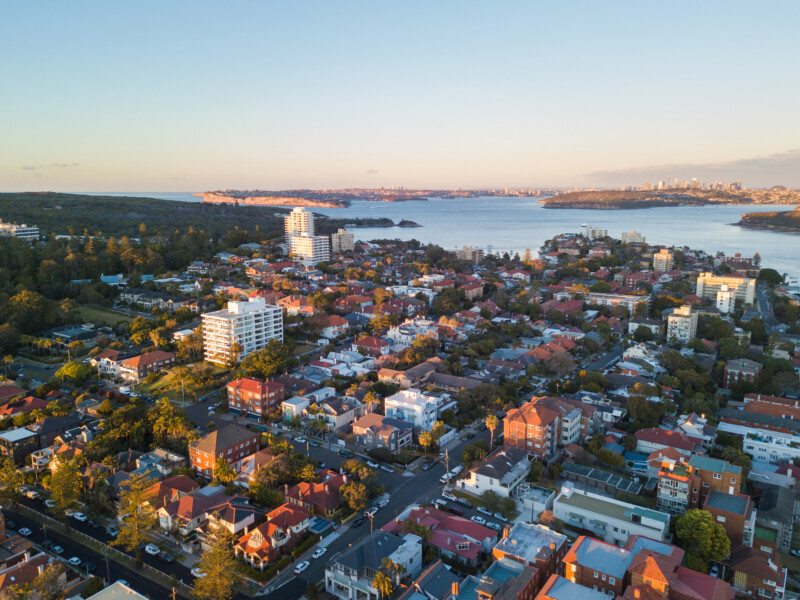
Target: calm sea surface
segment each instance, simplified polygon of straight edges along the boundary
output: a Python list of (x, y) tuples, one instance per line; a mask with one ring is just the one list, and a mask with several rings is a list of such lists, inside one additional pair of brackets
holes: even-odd
[[(681, 246), (685, 245), (710, 252), (723, 251), (727, 255), (739, 252), (748, 257), (757, 252), (762, 256), (762, 265), (774, 268), (782, 273), (800, 275), (800, 234), (747, 229), (729, 225), (738, 221), (741, 213), (783, 210), (790, 210), (792, 206), (726, 206), (680, 207), (604, 211), (600, 210), (546, 209), (533, 198), (488, 197), (480, 198), (390, 203), (374, 202), (354, 202), (347, 208), (321, 208), (314, 211), (328, 216), (347, 219), (361, 217), (389, 218), (396, 221), (407, 219), (420, 224), (421, 228), (360, 228), (355, 230), (357, 239), (417, 239), (424, 243), (435, 243), (449, 250), (468, 244), (497, 251), (523, 252), (528, 247), (535, 253), (544, 241), (559, 233), (577, 232), (582, 223), (608, 230), (610, 236), (619, 238), (622, 233), (634, 229), (645, 236), (649, 243)], [(161, 198), (169, 200), (201, 201), (189, 193), (116, 193), (108, 195), (123, 195)]]

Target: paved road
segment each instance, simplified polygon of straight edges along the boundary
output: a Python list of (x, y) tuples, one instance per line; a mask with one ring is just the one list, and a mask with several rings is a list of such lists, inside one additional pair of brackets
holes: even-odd
[(621, 347), (616, 347), (607, 353), (600, 356), (589, 363), (584, 367), (588, 371), (601, 371), (608, 367), (611, 361), (622, 358), (623, 350)]
[(766, 293), (764, 286), (756, 284), (756, 299), (758, 308), (762, 315), (762, 319), (764, 323), (767, 334), (771, 333), (772, 329), (780, 323), (774, 315), (771, 304)]

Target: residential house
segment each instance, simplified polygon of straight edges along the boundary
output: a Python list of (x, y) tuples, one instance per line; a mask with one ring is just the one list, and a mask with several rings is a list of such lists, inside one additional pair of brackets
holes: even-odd
[(327, 317), (324, 323), (324, 326), (321, 332), (321, 336), (328, 339), (332, 339), (344, 335), (346, 335), (350, 327), (349, 321), (337, 315), (332, 315)]
[(779, 600), (784, 597), (788, 574), (788, 570), (783, 567), (778, 557), (769, 553), (746, 547), (740, 547), (733, 550), (729, 562), (730, 568), (733, 573), (732, 584), (734, 589), (740, 596), (752, 598), (759, 598)]
[(370, 449), (375, 448), (384, 448), (396, 453), (400, 448), (411, 445), (413, 440), (413, 425), (409, 422), (381, 415), (377, 413), (368, 413), (352, 424), (352, 430), (358, 444)]
[(283, 384), (273, 381), (266, 381), (262, 379), (250, 377), (230, 381), (226, 386), (229, 410), (236, 414), (245, 414), (257, 417), (261, 417), (277, 411), (285, 398), (285, 388)]
[(339, 495), (340, 488), (347, 482), (347, 476), (327, 469), (322, 469), (316, 473), (318, 482), (300, 482), (291, 488), (285, 487), (284, 496), (288, 502), (303, 507), (312, 514), (329, 517), (334, 513), (341, 503)]
[(493, 562), (483, 574), (475, 576), (469, 576), (453, 590), (458, 600), (533, 600), (539, 588), (537, 573), (537, 569), (510, 559), (504, 558)]
[(756, 522), (756, 510), (750, 497), (742, 494), (729, 494), (712, 488), (703, 505), (703, 509), (711, 514), (717, 522), (721, 524), (730, 540), (732, 548), (741, 545), (752, 546)]
[(535, 600), (608, 600), (609, 597), (601, 591), (585, 587), (557, 574), (552, 574), (535, 597)]
[(406, 421), (410, 423), (419, 431), (430, 431), (436, 421), (440, 419), (441, 413), (449, 409), (455, 412), (458, 403), (446, 394), (433, 394), (413, 389), (402, 390), (386, 398), (384, 402), (385, 414), (388, 417)]
[(756, 378), (760, 375), (762, 368), (760, 363), (747, 359), (734, 359), (727, 362), (724, 369), (724, 387), (727, 388), (736, 383), (754, 383)]
[[(658, 508), (679, 516), (692, 508), (702, 508), (710, 491), (715, 490), (729, 494), (736, 494), (740, 489), (742, 477), (741, 467), (731, 464), (726, 461), (698, 454), (692, 454), (688, 461), (679, 450), (668, 447), (651, 454), (650, 462), (651, 466), (657, 466), (659, 479), (657, 496)], [(668, 455), (653, 456), (665, 451)]]
[(563, 559), (565, 566), (564, 577), (573, 583), (617, 597), (622, 595), (626, 584), (626, 573), (635, 555), (628, 550), (591, 537), (579, 536)]
[(117, 366), (116, 375), (127, 381), (134, 383), (138, 383), (147, 376), (161, 371), (174, 365), (175, 363), (175, 354), (168, 352), (156, 350), (141, 355), (123, 360)]
[(771, 553), (774, 557), (778, 553), (788, 553), (792, 546), (792, 540), (794, 531), (795, 499), (795, 491), (786, 488), (775, 486), (766, 486), (757, 501), (756, 527), (752, 546), (756, 549)]
[(528, 459), (528, 451), (517, 447), (509, 446), (497, 449), (468, 471), (466, 477), (457, 481), (458, 488), (475, 495), (480, 495), (489, 489), (502, 497), (512, 497), (517, 488), (525, 479), (530, 471), (530, 463)]
[(303, 507), (290, 503), (286, 503), (267, 513), (265, 522), (247, 531), (238, 540), (234, 548), (236, 556), (241, 556), (245, 562), (262, 571), (264, 567), (277, 560), (280, 556), (289, 552), (306, 537), (311, 518), (311, 514)]
[(503, 441), (506, 446), (513, 446), (524, 450), (538, 458), (543, 459), (549, 458), (555, 454), (558, 442), (559, 414), (555, 411), (543, 405), (533, 402), (529, 402), (509, 411), (503, 421)]
[(536, 575), (537, 587), (541, 586), (551, 575), (562, 571), (561, 563), (568, 550), (569, 544), (566, 536), (543, 525), (519, 521), (504, 529), (502, 539), (494, 546), (492, 553), (495, 559), (500, 560), (506, 558), (536, 569)]
[(390, 343), (380, 338), (372, 336), (364, 336), (352, 343), (352, 350), (360, 352), (366, 355), (376, 358), (390, 353), (391, 347)]
[(636, 440), (636, 451), (640, 453), (648, 455), (657, 450), (669, 447), (674, 448), (689, 458), (694, 453), (702, 451), (702, 441), (696, 438), (692, 438), (680, 432), (666, 430), (659, 428), (645, 428), (637, 431), (633, 434)]

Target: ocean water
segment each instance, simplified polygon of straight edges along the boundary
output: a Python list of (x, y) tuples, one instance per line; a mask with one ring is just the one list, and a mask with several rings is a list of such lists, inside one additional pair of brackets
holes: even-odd
[[(434, 199), (423, 201), (389, 203), (381, 202), (353, 202), (347, 208), (316, 208), (314, 212), (337, 218), (356, 218), (360, 217), (389, 218), (396, 222), (405, 219), (421, 224), (420, 228), (358, 228), (354, 230), (358, 240), (389, 239), (418, 240), (424, 243), (436, 243), (449, 251), (467, 244), (498, 252), (523, 253), (528, 247), (535, 253), (544, 242), (558, 233), (577, 232), (582, 224), (608, 230), (610, 236), (619, 238), (623, 232), (635, 230), (644, 235), (648, 243), (690, 247), (710, 252), (723, 251), (727, 256), (738, 252), (750, 258), (757, 252), (762, 256), (762, 266), (774, 268), (782, 273), (800, 275), (800, 233), (778, 232), (743, 228), (733, 225), (744, 212), (791, 210), (792, 206), (728, 206), (672, 207), (626, 210), (545, 209), (536, 198), (480, 197), (464, 199)], [(104, 195), (124, 195), (193, 202), (202, 201), (190, 192), (148, 193), (116, 193)]]

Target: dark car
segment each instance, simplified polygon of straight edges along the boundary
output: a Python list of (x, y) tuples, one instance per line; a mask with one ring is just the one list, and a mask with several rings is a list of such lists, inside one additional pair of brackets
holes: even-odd
[(86, 571), (86, 572), (90, 573), (95, 571), (96, 567), (93, 563), (89, 562), (85, 562), (84, 564), (83, 562), (83, 567)]
[(480, 431), (486, 431), (488, 428), (486, 424), (484, 422), (480, 427)]
[(174, 557), (169, 552), (163, 551), (156, 556), (160, 559), (165, 562), (170, 563), (175, 561)]
[(54, 546), (54, 542), (48, 540), (42, 543), (42, 547), (47, 550), (51, 550)]
[(359, 518), (355, 520), (352, 525), (352, 528), (357, 528), (364, 524), (365, 519), (363, 518)]
[(89, 520), (87, 524), (94, 528), (98, 528), (101, 526), (100, 523), (94, 520)]
[(463, 506), (468, 508), (472, 508), (474, 506), (468, 500), (461, 498), (457, 498), (457, 502)]
[(15, 529), (16, 527), (16, 525), (14, 521), (13, 521), (10, 520), (6, 521), (6, 527), (9, 529)]
[(340, 450), (339, 453), (342, 456), (346, 458), (352, 458), (353, 456), (351, 453), (345, 450)]
[(464, 514), (463, 509), (457, 506), (452, 505), (448, 505), (447, 507), (447, 511), (451, 513), (456, 515), (461, 516)]
[(474, 438), (476, 434), (474, 432), (470, 432), (466, 437), (468, 438), (466, 439), (472, 439)]

